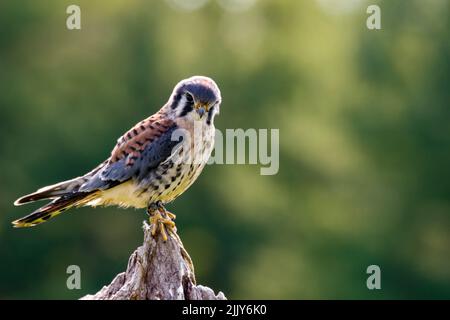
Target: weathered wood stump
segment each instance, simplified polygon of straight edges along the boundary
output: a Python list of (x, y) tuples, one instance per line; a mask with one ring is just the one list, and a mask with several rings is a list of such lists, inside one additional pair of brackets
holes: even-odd
[(213, 290), (207, 287), (196, 284), (195, 276), (192, 261), (185, 249), (180, 239), (175, 230), (169, 233), (167, 242), (164, 242), (161, 236), (152, 237), (149, 224), (144, 223), (144, 240), (143, 245), (136, 249), (130, 257), (126, 271), (118, 274), (108, 286), (104, 286), (100, 291), (95, 294), (82, 297), (83, 300), (134, 300), (138, 299), (143, 300), (148, 299), (155, 300), (225, 300), (226, 298), (221, 291), (216, 295)]

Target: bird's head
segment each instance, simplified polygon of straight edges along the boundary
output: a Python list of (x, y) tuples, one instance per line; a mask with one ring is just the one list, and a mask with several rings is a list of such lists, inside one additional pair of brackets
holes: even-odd
[(210, 78), (202, 76), (193, 76), (193, 77), (180, 81), (174, 89), (169, 102), (170, 109), (175, 112), (177, 117), (185, 117), (190, 120), (202, 120), (209, 124), (213, 123), (214, 117), (219, 111), (221, 100), (221, 96), (220, 91), (216, 83)]

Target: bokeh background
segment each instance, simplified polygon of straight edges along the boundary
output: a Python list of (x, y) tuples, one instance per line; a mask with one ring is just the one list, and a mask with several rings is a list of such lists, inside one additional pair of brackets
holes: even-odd
[[(177, 81), (197, 73), (213, 77), (222, 89), (223, 103), (216, 128), (280, 128), (280, 170), (276, 176), (260, 176), (258, 165), (209, 165), (192, 188), (168, 208), (176, 213), (179, 232), (194, 260), (198, 281), (237, 299), (450, 298), (450, 223), (449, 0), (309, 0), (293, 1), (245, 0), (200, 0), (24, 1), (2, 0), (0, 6), (0, 298), (72, 299), (95, 292), (126, 268), (128, 256), (141, 243), (144, 212), (114, 208), (74, 210), (34, 229), (11, 229), (10, 221), (30, 212), (37, 206), (12, 207), (15, 199), (42, 186), (85, 173), (107, 157), (117, 138), (131, 126), (160, 109)], [(366, 28), (367, 5), (379, 4), (382, 11), (382, 31), (371, 31)], [(82, 30), (66, 30), (66, 7), (72, 3), (81, 6)], [(368, 291), (366, 267), (374, 263), (382, 267), (382, 290)], [(66, 268), (73, 263), (82, 269), (82, 290), (66, 289)]]

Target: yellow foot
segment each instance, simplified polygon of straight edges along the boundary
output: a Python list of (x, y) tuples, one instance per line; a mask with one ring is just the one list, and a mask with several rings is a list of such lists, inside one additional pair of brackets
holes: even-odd
[(157, 233), (161, 233), (161, 235), (164, 241), (167, 241), (168, 237), (168, 231), (175, 231), (175, 224), (172, 220), (176, 218), (176, 216), (166, 210), (163, 206), (159, 206), (155, 209), (153, 208), (149, 208), (148, 213), (150, 216), (149, 220), (151, 227), (151, 233), (153, 237), (156, 237)]
[(164, 208), (160, 208), (159, 211), (160, 209), (161, 214), (166, 215), (170, 220), (174, 220), (176, 219), (176, 215), (168, 211)]

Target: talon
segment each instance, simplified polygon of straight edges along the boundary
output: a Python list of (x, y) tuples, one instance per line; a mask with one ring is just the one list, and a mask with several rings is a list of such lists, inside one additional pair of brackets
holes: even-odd
[(156, 234), (157, 228), (155, 223), (150, 222), (151, 226), (151, 235), (154, 237)]
[(167, 225), (171, 228), (175, 228), (176, 224), (171, 220), (168, 220), (164, 223)]
[(160, 206), (159, 204), (158, 209), (162, 215), (166, 215), (169, 219), (174, 220), (176, 219), (176, 215), (167, 210), (161, 205)]
[(166, 233), (165, 227), (163, 223), (160, 223), (160, 232), (164, 242), (166, 242), (168, 238), (167, 235), (167, 231)]
[(175, 220), (176, 219), (176, 215), (168, 211), (166, 211), (166, 215), (172, 220)]
[(149, 219), (149, 221), (151, 229), (151, 235), (154, 236), (156, 235), (158, 222), (158, 217), (154, 216), (151, 216)]
[(166, 228), (169, 228), (169, 231), (173, 231), (175, 228), (175, 223), (171, 220), (175, 218), (175, 215), (167, 211), (162, 204), (159, 202), (154, 204), (149, 205), (147, 212), (150, 216), (149, 220), (151, 227), (151, 233), (154, 238), (158, 232), (158, 230), (162, 237), (165, 242), (168, 240), (168, 233)]

